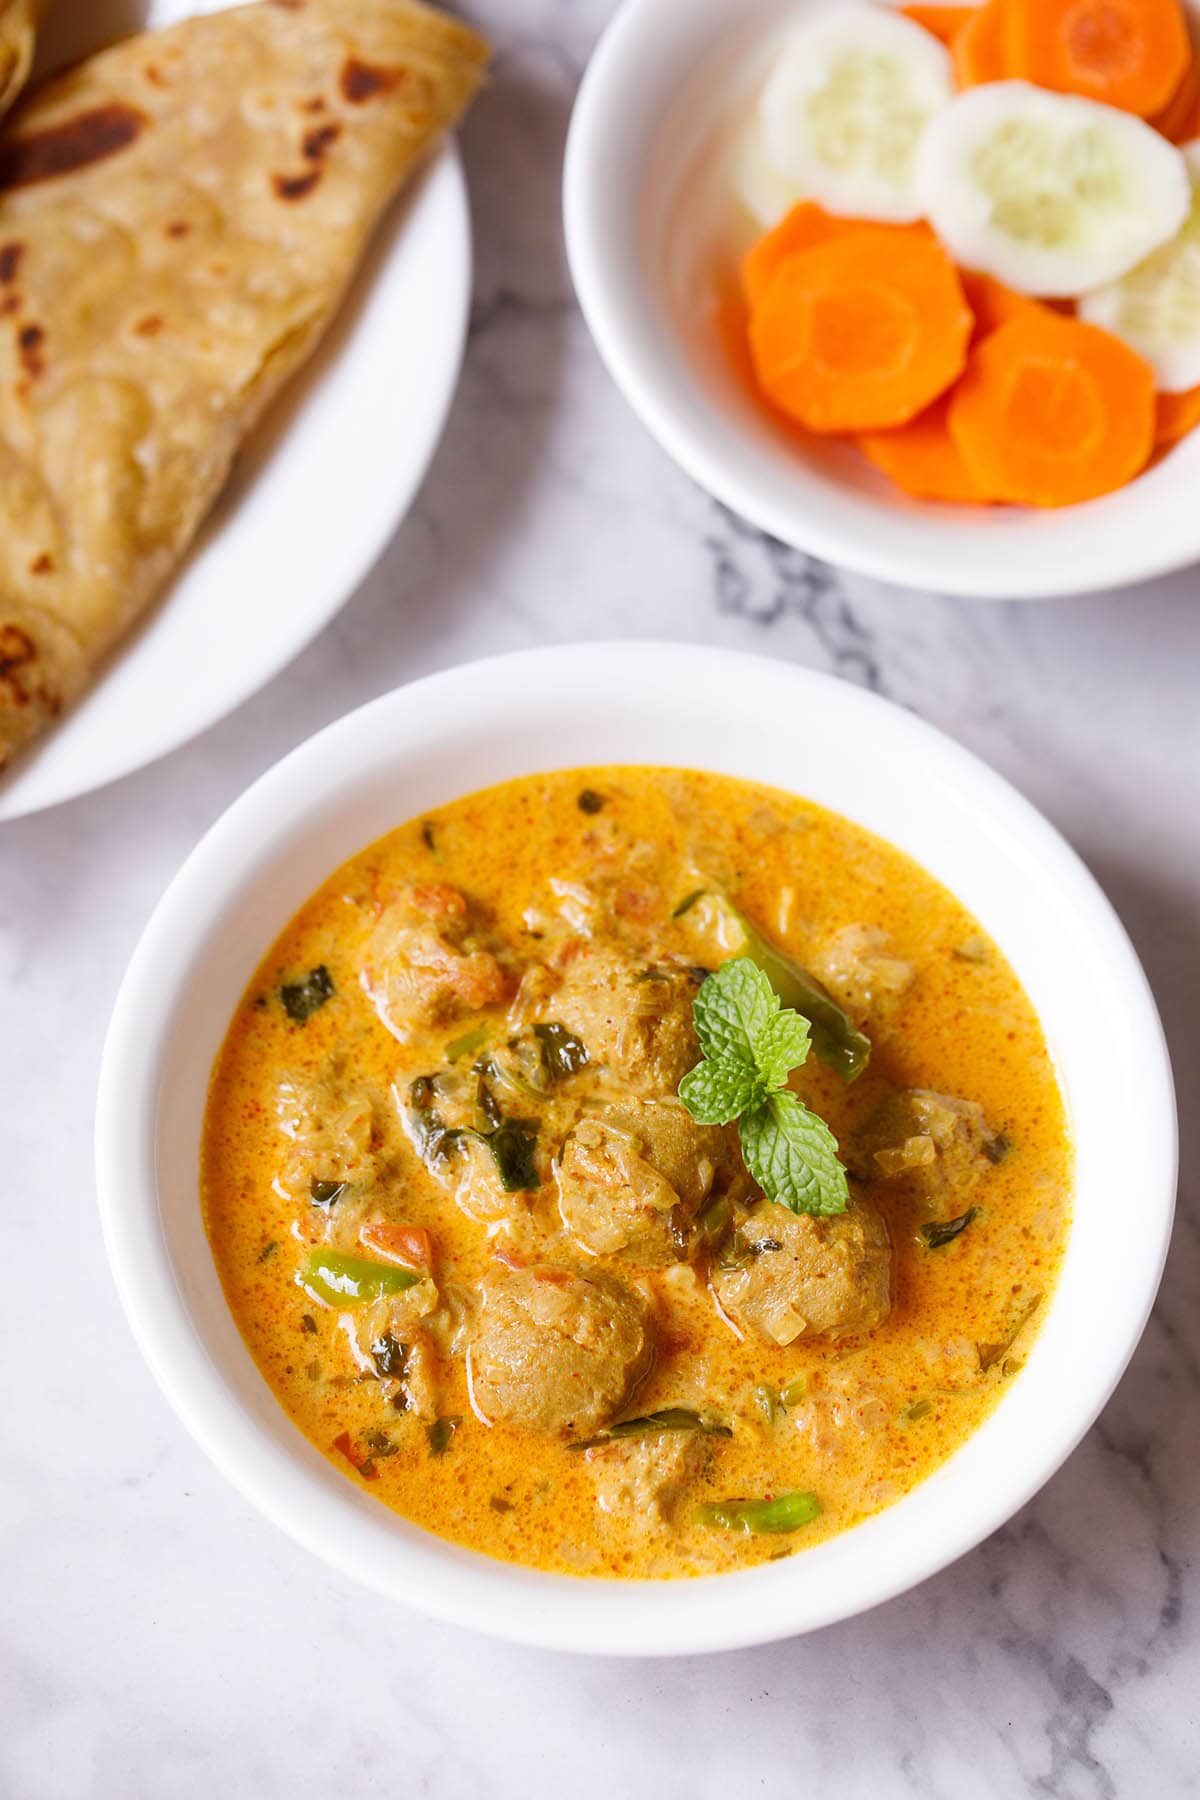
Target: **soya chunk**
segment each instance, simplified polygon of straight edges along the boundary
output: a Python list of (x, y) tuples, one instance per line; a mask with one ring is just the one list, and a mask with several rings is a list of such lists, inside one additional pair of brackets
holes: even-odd
[(665, 1521), (671, 1518), (686, 1488), (711, 1454), (711, 1444), (702, 1435), (668, 1432), (658, 1437), (640, 1440), (620, 1439), (597, 1445), (584, 1452), (585, 1461), (594, 1483), (597, 1507), (601, 1512), (621, 1515), (626, 1518), (654, 1514)]
[(564, 1225), (584, 1248), (596, 1255), (624, 1254), (642, 1265), (656, 1266), (687, 1259), (693, 1246), (695, 1212), (708, 1196), (721, 1165), (730, 1155), (728, 1131), (695, 1123), (678, 1099), (630, 1100), (611, 1104), (579, 1122), (565, 1143), (556, 1170), (560, 1211)]
[(275, 1099), (276, 1117), (287, 1147), (275, 1181), (276, 1189), (298, 1204), (312, 1205), (315, 1190), (353, 1187), (360, 1195), (378, 1175), (376, 1103), (368, 1089), (349, 1080), (335, 1061), (316, 1077), (285, 1072), (278, 1080)]
[(470, 1347), (469, 1368), (474, 1402), (488, 1420), (524, 1426), (552, 1436), (586, 1437), (609, 1423), (626, 1403), (649, 1368), (653, 1352), (645, 1306), (638, 1296), (618, 1281), (600, 1275), (585, 1277), (564, 1270), (541, 1266), (497, 1274), (485, 1285), (484, 1302)]
[(569, 962), (553, 1004), (554, 1015), (583, 1042), (592, 1066), (605, 1067), (634, 1092), (646, 1095), (674, 1094), (683, 1075), (701, 1058), (692, 1022), (692, 1005), (698, 986), (698, 976), (689, 968), (673, 965), (647, 965), (621, 954), (587, 948)]
[(961, 1212), (962, 1205), (985, 1172), (1004, 1155), (1005, 1140), (992, 1129), (978, 1103), (925, 1089), (907, 1089), (891, 1098), (872, 1116), (855, 1147), (856, 1164), (865, 1179), (903, 1180), (925, 1203), (950, 1212)]
[(889, 1315), (891, 1251), (884, 1221), (872, 1207), (853, 1197), (845, 1214), (823, 1218), (795, 1214), (783, 1206), (765, 1202), (756, 1207), (732, 1242), (736, 1265), (715, 1269), (713, 1285), (722, 1306), (740, 1325), (781, 1346), (804, 1336), (859, 1333), (874, 1329)]
[(817, 948), (812, 959), (813, 970), (831, 991), (859, 1017), (878, 1015), (899, 1000), (912, 984), (916, 971), (911, 963), (895, 955), (889, 937), (878, 928), (856, 923), (842, 927)]
[(413, 885), (402, 890), (384, 910), (369, 941), (362, 973), (362, 983), (383, 1023), (401, 1043), (407, 1042), (420, 1027), (445, 1023), (509, 997), (515, 983), (484, 938), (463, 894), (447, 885)]

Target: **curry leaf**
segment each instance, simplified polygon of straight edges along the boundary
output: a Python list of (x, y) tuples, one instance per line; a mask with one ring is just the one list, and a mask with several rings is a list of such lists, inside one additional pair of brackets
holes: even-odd
[(319, 965), (295, 982), (282, 984), (279, 990), (281, 1002), (287, 1016), (295, 1022), (303, 1024), (335, 993), (335, 985), (325, 965)]
[(787, 1091), (770, 1094), (762, 1106), (742, 1118), (739, 1126), (743, 1154), (750, 1173), (769, 1197), (796, 1212), (825, 1217), (845, 1212), (849, 1200), (846, 1172), (837, 1156), (838, 1145), (828, 1126), (793, 1094)]

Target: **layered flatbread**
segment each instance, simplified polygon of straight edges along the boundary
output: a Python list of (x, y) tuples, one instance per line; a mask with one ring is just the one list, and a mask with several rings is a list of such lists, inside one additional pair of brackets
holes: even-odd
[(77, 696), (109, 647), (163, 586), (224, 485), (239, 446), (273, 396), (308, 356), (337, 307), (379, 213), (430, 145), (464, 110), (481, 80), (487, 48), (472, 31), (412, 0), (268, 0), (123, 41), (53, 82), (16, 111), (0, 139), (0, 766)]
[(45, 11), (45, 0), (0, 0), (0, 116), (9, 108), (26, 82), (32, 65), (38, 20)]

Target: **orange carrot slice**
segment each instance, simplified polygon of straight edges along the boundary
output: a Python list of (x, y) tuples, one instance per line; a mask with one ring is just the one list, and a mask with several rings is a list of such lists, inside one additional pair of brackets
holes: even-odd
[(950, 45), (956, 80), (961, 89), (1004, 79), (1008, 73), (1006, 54), (1006, 0), (986, 0), (954, 36)]
[(959, 268), (959, 277), (966, 299), (975, 319), (974, 342), (1013, 318), (1044, 310), (1041, 302), (1010, 288), (989, 274)]
[(1189, 126), (1200, 105), (1200, 77), (1194, 57), (1167, 106), (1147, 121), (1155, 129), (1172, 142), (1181, 143), (1190, 135)]
[[(775, 271), (787, 257), (863, 230), (865, 221), (830, 214), (814, 202), (802, 201), (792, 208), (780, 223), (756, 242), (743, 258), (740, 271), (742, 290), (748, 304), (753, 305), (765, 292)], [(920, 222), (909, 225), (889, 225), (885, 223), (872, 223), (871, 229), (907, 235), (917, 234), (932, 242), (933, 235), (929, 225)]]
[(831, 215), (814, 202), (802, 201), (791, 209), (777, 225), (757, 240), (743, 258), (740, 267), (741, 287), (747, 303), (753, 305), (765, 292), (776, 270), (786, 258), (857, 230), (860, 222)]
[(1180, 0), (1006, 0), (1004, 41), (1008, 72), (1055, 91), (1078, 94), (1148, 118), (1166, 107), (1183, 77), (1193, 53)]
[(1178, 393), (1159, 392), (1156, 397), (1155, 446), (1158, 450), (1173, 446), (1200, 424), (1200, 385)]
[(1155, 421), (1154, 377), (1149, 365), (1115, 337), (1099, 328), (1048, 313), (1016, 317), (979, 342), (948, 406), (948, 428), (974, 480), (996, 499), (1039, 507), (1062, 506), (1088, 500), (1123, 486), (1144, 468), (1153, 448)]
[(972, 20), (978, 8), (971, 5), (923, 4), (908, 4), (899, 9), (903, 14), (949, 46), (959, 31)]
[(917, 498), (946, 502), (984, 504), (989, 498), (972, 475), (947, 427), (948, 395), (944, 395), (908, 424), (891, 430), (862, 434), (858, 442), (868, 459), (906, 493)]
[(815, 432), (859, 432), (906, 424), (944, 391), (962, 371), (973, 320), (952, 262), (931, 235), (863, 225), (855, 232), (783, 260), (751, 312), (749, 342), (758, 383), (768, 398), (783, 411)]

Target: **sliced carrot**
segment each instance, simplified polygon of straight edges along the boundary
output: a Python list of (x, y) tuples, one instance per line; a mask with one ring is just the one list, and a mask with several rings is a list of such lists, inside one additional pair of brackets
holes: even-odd
[(950, 45), (956, 80), (961, 89), (1005, 79), (1008, 72), (1006, 57), (1006, 0), (986, 0), (955, 35)]
[[(743, 258), (740, 270), (742, 291), (748, 304), (753, 305), (763, 294), (776, 270), (787, 257), (863, 230), (865, 222), (859, 219), (830, 214), (813, 201), (802, 201), (792, 208), (780, 223), (756, 242)], [(934, 242), (932, 229), (923, 222), (901, 225), (871, 222), (871, 228), (894, 234), (915, 235)]]
[(998, 500), (1050, 508), (1084, 501), (1120, 488), (1144, 468), (1153, 448), (1155, 421), (1154, 377), (1149, 365), (1113, 335), (1091, 325), (1047, 313), (1014, 318), (978, 343), (948, 406), (948, 427), (976, 483)]
[(975, 320), (973, 342), (991, 332), (1012, 318), (1043, 310), (1041, 303), (1008, 287), (989, 274), (959, 269), (959, 278), (967, 301)]
[(1161, 450), (1173, 446), (1200, 424), (1200, 385), (1178, 393), (1159, 392), (1156, 397), (1155, 447)]
[(1005, 59), (1010, 73), (1055, 91), (1078, 94), (1147, 118), (1167, 107), (1193, 55), (1181, 0), (1005, 0)]
[(978, 9), (975, 5), (910, 4), (899, 8), (903, 14), (949, 46), (958, 32), (971, 21)]
[[(1179, 122), (1171, 140), (1182, 145), (1200, 138), (1200, 93), (1186, 116)], [(1200, 67), (1197, 71), (1197, 85), (1200, 90)]]
[(750, 313), (749, 342), (757, 380), (766, 397), (786, 413), (817, 433), (858, 432), (906, 424), (944, 391), (962, 371), (973, 321), (953, 265), (933, 236), (863, 225), (855, 232), (784, 259)]
[(1148, 120), (1149, 124), (1172, 142), (1185, 142), (1188, 135), (1195, 135), (1188, 129), (1200, 103), (1200, 75), (1194, 56), (1167, 106)]
[(956, 503), (986, 504), (988, 497), (971, 474), (946, 426), (949, 395), (944, 395), (906, 425), (891, 430), (864, 434), (857, 440), (867, 458), (905, 492), (917, 498)]
[(747, 303), (753, 305), (765, 292), (775, 272), (785, 258), (858, 230), (860, 222), (831, 215), (814, 202), (801, 201), (788, 212), (778, 225), (758, 239), (743, 258), (740, 267), (741, 288)]

